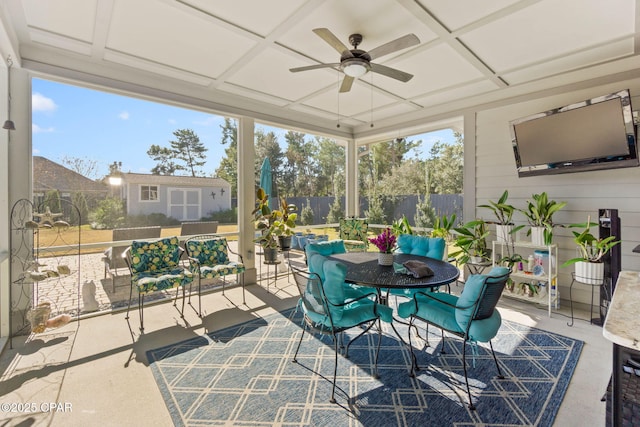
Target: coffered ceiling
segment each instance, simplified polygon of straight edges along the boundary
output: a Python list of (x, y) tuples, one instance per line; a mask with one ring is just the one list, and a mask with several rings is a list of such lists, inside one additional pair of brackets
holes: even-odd
[[(430, 122), (445, 122), (467, 108), (582, 81), (638, 69), (638, 0), (627, 0), (233, 0), (5, 0), (0, 3), (1, 22), (0, 49), (4, 57), (11, 54), (16, 65), (47, 75), (149, 96), (157, 96), (231, 115), (246, 114), (265, 121), (327, 134), (364, 138), (377, 132), (406, 130)], [(327, 27), (343, 44), (349, 46), (349, 34), (360, 33), (364, 39), (358, 48), (367, 51), (410, 33), (417, 35), (420, 44), (377, 58), (372, 62), (413, 74), (413, 78), (405, 83), (371, 72), (355, 80), (350, 92), (339, 94), (340, 81), (344, 76), (337, 67), (291, 73), (289, 68), (340, 62), (340, 53), (311, 30)]]

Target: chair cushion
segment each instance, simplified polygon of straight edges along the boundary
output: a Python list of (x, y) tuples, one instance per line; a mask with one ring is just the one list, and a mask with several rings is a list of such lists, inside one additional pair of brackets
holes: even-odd
[(311, 242), (306, 244), (305, 250), (307, 257), (310, 257), (312, 253), (318, 253), (322, 255), (327, 256), (334, 254), (346, 253), (344, 241), (340, 239), (328, 241)]
[(138, 273), (148, 271), (152, 273), (174, 268), (178, 266), (180, 255), (179, 241), (177, 237), (169, 237), (152, 241), (133, 241), (131, 248), (131, 268), (134, 273)]
[(197, 259), (199, 264), (202, 265), (213, 266), (221, 264), (227, 264), (229, 260), (227, 249), (227, 243), (226, 238), (214, 238), (216, 239), (202, 240), (188, 240), (186, 243), (186, 249), (189, 257)]
[[(456, 320), (462, 330), (465, 330), (473, 314), (475, 307), (469, 307), (479, 298), (484, 286), (485, 279), (489, 283), (494, 283), (501, 278), (508, 274), (509, 269), (505, 267), (493, 267), (487, 275), (471, 275), (465, 283), (463, 291), (458, 300), (455, 314)], [(501, 324), (501, 319), (497, 310), (495, 310), (491, 317), (478, 321), (474, 321), (472, 325), (472, 331), (469, 332), (470, 339), (486, 342), (495, 336)]]
[(200, 277), (209, 279), (223, 276), (242, 273), (246, 271), (244, 264), (238, 262), (230, 261), (226, 264), (223, 264), (211, 266), (206, 265), (200, 267)]
[(397, 244), (398, 248), (396, 252), (400, 253), (424, 256), (440, 260), (444, 257), (445, 241), (443, 238), (431, 238), (423, 236), (406, 234), (403, 234), (398, 237)]
[(158, 273), (154, 273), (147, 271), (142, 272), (132, 275), (131, 279), (139, 294), (148, 294), (156, 291), (174, 288), (188, 284), (193, 280), (192, 273), (179, 267), (172, 269), (166, 270)]

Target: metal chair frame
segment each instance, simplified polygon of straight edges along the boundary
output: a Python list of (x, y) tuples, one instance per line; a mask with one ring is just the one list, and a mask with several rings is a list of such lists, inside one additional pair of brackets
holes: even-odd
[[(188, 303), (201, 318), (202, 316), (201, 305), (201, 284), (202, 276), (200, 270), (201, 264), (198, 258), (191, 256), (188, 249), (188, 242), (195, 241), (206, 241), (224, 239), (227, 255), (232, 254), (238, 258), (240, 262), (244, 265), (244, 263), (242, 255), (232, 250), (224, 236), (213, 234), (206, 234), (202, 235), (194, 236), (184, 241), (184, 250), (191, 265), (196, 265), (196, 271), (192, 271), (193, 275), (197, 275), (198, 285), (198, 310), (195, 310), (191, 302), (192, 282), (189, 285), (189, 296)], [(236, 281), (242, 285), (243, 304), (246, 304), (245, 293), (244, 272), (236, 273)], [(222, 295), (225, 296), (226, 275), (222, 275), (223, 282), (222, 287)]]
[[(469, 333), (473, 321), (489, 318), (493, 313), (505, 287), (509, 274), (499, 277), (487, 276), (484, 280), (483, 287), (478, 297), (470, 306), (458, 307), (438, 299), (432, 294), (419, 291), (414, 296), (414, 301), (416, 305), (416, 310), (418, 303), (415, 296), (420, 295), (444, 305), (457, 309), (473, 309), (473, 313), (463, 333), (445, 328), (441, 325), (415, 315), (411, 316), (408, 336), (409, 346), (413, 354), (413, 348), (411, 344), (411, 326), (415, 327), (415, 320), (421, 320), (427, 324), (427, 329), (430, 324), (441, 329), (442, 335), (441, 354), (446, 354), (445, 347), (445, 331), (463, 339), (463, 361), (462, 361), (469, 404), (468, 406), (471, 411), (477, 409), (473, 403), (468, 380), (468, 376), (466, 360), (466, 345), (469, 340), (470, 342)], [(492, 345), (491, 340), (488, 341), (497, 370), (499, 379), (505, 379), (499, 366), (497, 358)], [(412, 373), (413, 377), (415, 371), (420, 370), (414, 353), (411, 361), (415, 369)]]
[[(129, 321), (129, 315), (134, 285), (133, 279), (134, 273), (131, 266), (131, 245), (122, 253), (122, 257), (125, 261), (130, 272), (131, 278), (130, 294), (125, 319)], [(140, 322), (140, 330), (144, 332), (144, 296), (145, 294), (138, 292), (138, 307)], [(178, 294), (179, 292), (176, 288), (176, 293), (173, 304), (179, 312), (182, 319), (184, 319), (185, 290), (185, 285), (181, 285), (182, 291), (182, 308), (178, 309), (177, 304)], [(180, 258), (185, 250), (179, 246)]]
[(332, 392), (330, 400), (331, 403), (336, 403), (335, 395), (338, 357), (338, 340), (341, 343), (340, 348), (344, 348), (344, 336), (343, 332), (349, 329), (368, 324), (359, 334), (348, 342), (344, 352), (344, 357), (348, 359), (348, 353), (350, 345), (366, 333), (378, 322), (378, 341), (372, 375), (374, 378), (378, 378), (377, 365), (381, 342), (381, 338), (382, 330), (379, 318), (362, 322), (360, 324), (347, 327), (335, 327), (331, 313), (330, 307), (342, 307), (361, 299), (370, 298), (370, 295), (364, 295), (360, 298), (339, 304), (335, 304), (328, 300), (325, 294), (323, 281), (318, 274), (309, 272), (292, 266), (290, 266), (301, 297), (299, 304), (312, 304), (308, 301), (307, 290), (309, 284), (319, 291), (320, 295), (320, 301), (314, 297), (315, 302), (314, 307), (309, 309), (318, 312), (321, 306), (322, 312), (328, 317), (330, 326), (322, 325), (317, 324), (305, 314), (304, 317), (302, 331), (292, 362), (298, 364), (297, 357), (305, 332), (307, 328), (312, 332), (331, 336), (333, 341), (335, 354), (332, 386)]

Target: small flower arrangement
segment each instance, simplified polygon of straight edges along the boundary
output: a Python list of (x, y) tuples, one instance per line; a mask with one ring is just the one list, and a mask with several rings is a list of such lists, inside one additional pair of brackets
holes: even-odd
[(390, 228), (386, 228), (381, 234), (374, 238), (367, 239), (378, 248), (380, 252), (385, 253), (392, 253), (396, 245), (396, 236), (392, 232)]

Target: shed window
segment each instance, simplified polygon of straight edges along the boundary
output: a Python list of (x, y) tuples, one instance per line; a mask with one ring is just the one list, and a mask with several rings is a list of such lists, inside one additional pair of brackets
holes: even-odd
[(140, 200), (143, 201), (157, 201), (158, 199), (158, 186), (153, 186), (143, 185), (139, 188), (141, 189)]

